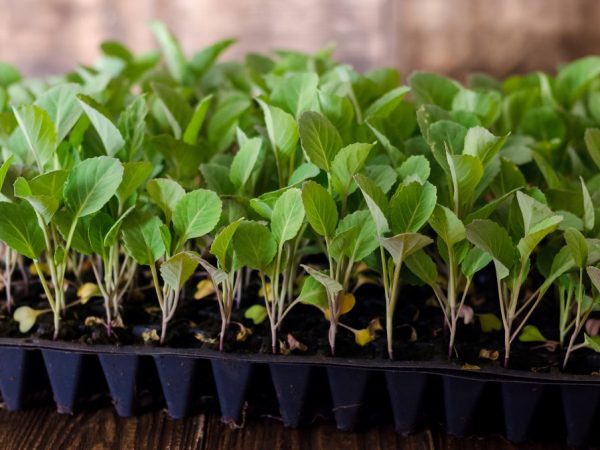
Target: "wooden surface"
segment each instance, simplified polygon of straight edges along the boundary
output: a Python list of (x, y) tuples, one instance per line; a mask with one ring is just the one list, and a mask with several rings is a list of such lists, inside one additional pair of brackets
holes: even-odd
[(88, 450), (115, 449), (214, 449), (233, 450), (242, 449), (269, 450), (282, 449), (306, 450), (359, 449), (372, 450), (393, 448), (415, 450), (436, 449), (477, 450), (494, 449), (543, 449), (550, 450), (566, 448), (560, 445), (537, 444), (515, 446), (499, 437), (461, 439), (448, 437), (440, 430), (426, 430), (408, 437), (400, 436), (389, 426), (372, 429), (366, 432), (352, 433), (338, 431), (331, 425), (323, 425), (306, 429), (292, 430), (284, 428), (275, 418), (269, 418), (248, 423), (242, 428), (234, 429), (221, 423), (216, 414), (198, 415), (185, 420), (173, 421), (160, 411), (129, 419), (118, 418), (111, 407), (104, 408), (94, 413), (80, 413), (74, 416), (57, 415), (49, 406), (25, 412), (11, 413), (0, 411), (0, 446), (1, 450), (74, 449)]
[(434, 70), (459, 76), (474, 70), (483, 70), (498, 75), (541, 69), (553, 69), (560, 63), (589, 53), (600, 53), (600, 1), (594, 0), (284, 0), (0, 0), (0, 59), (15, 63), (29, 75), (43, 75), (68, 70), (78, 62), (92, 64), (98, 55), (98, 45), (105, 39), (120, 39), (137, 51), (154, 48), (154, 41), (145, 23), (154, 18), (161, 19), (179, 36), (185, 50), (189, 53), (216, 40), (231, 37), (239, 38), (239, 43), (225, 54), (227, 58), (238, 57), (249, 51), (265, 51), (280, 48), (314, 51), (332, 42), (338, 42), (336, 57), (361, 69), (384, 65), (398, 67), (405, 74), (416, 69)]

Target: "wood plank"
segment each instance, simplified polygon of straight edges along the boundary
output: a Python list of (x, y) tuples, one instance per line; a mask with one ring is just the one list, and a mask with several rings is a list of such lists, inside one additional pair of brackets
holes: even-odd
[[(306, 450), (355, 449), (372, 450), (382, 448), (399, 448), (411, 450), (421, 450), (443, 448), (454, 450), (512, 449), (517, 447), (497, 436), (463, 439), (447, 437), (442, 429), (438, 428), (422, 431), (406, 438), (398, 434), (388, 425), (354, 433), (339, 431), (330, 423), (299, 429), (287, 429), (275, 418), (252, 419), (241, 428), (233, 428), (221, 422), (218, 415), (214, 413), (200, 414), (184, 420), (170, 420), (162, 410), (127, 419), (118, 417), (110, 406), (94, 412), (89, 411), (70, 416), (56, 414), (49, 406), (14, 414), (0, 409), (0, 448), (4, 450), (89, 449), (195, 449), (251, 450), (278, 449)], [(517, 446), (522, 449), (549, 450), (567, 448), (561, 445), (535, 444)]]

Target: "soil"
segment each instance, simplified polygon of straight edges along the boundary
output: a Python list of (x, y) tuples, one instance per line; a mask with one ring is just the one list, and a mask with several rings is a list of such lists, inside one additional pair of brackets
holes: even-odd
[[(140, 271), (137, 282), (138, 287), (123, 303), (122, 317), (125, 327), (114, 327), (110, 338), (103, 323), (85, 326), (86, 318), (92, 316), (103, 319), (105, 315), (102, 298), (93, 298), (86, 304), (68, 308), (61, 322), (60, 340), (88, 344), (137, 345), (159, 345), (157, 341), (143, 339), (145, 332), (155, 329), (160, 335), (161, 313), (147, 274)], [(448, 331), (443, 327), (443, 314), (433, 299), (429, 287), (403, 285), (400, 290), (394, 322), (394, 354), (396, 359), (415, 361), (447, 360)], [(165, 346), (181, 348), (206, 348), (217, 349), (221, 322), (217, 303), (211, 297), (200, 300), (193, 299), (194, 288), (200, 277), (186, 284), (176, 315), (169, 324)], [(305, 351), (293, 350), (292, 353), (331, 356), (328, 338), (329, 323), (317, 308), (300, 304), (287, 316), (279, 333), (279, 340), (285, 341), (288, 334), (307, 347)], [(502, 366), (503, 331), (483, 333), (476, 319), (470, 324), (460, 323), (457, 331), (455, 363), (476, 366)], [(243, 317), (243, 311), (250, 305), (264, 302), (258, 295), (258, 284), (252, 283), (244, 289), (241, 307), (233, 312), (232, 321), (240, 323), (252, 331), (242, 342), (236, 338), (240, 328), (233, 322), (230, 326), (225, 337), (225, 351), (241, 353), (271, 353), (270, 331), (267, 320), (258, 326)], [(510, 369), (538, 372), (557, 372), (562, 370), (563, 350), (550, 351), (538, 343), (526, 344), (516, 341), (511, 350)], [(372, 319), (378, 318), (384, 326), (385, 307), (382, 287), (363, 284), (355, 293), (357, 301), (353, 310), (343, 316), (342, 322), (357, 329), (365, 328)], [(363, 347), (356, 345), (353, 333), (339, 327), (336, 342), (336, 357), (368, 359), (388, 359), (385, 334), (381, 332), (373, 342)], [(489, 267), (476, 275), (467, 303), (472, 305), (476, 313), (493, 313), (499, 316), (493, 268)], [(32, 331), (24, 335), (19, 332), (17, 323), (4, 310), (0, 315), (0, 337), (29, 337), (41, 339), (53, 339), (52, 313), (41, 315)], [(549, 339), (556, 339), (558, 318), (557, 300), (548, 295), (529, 320)], [(27, 285), (17, 282), (13, 290), (18, 306), (26, 305), (38, 309), (48, 308), (39, 286), (35, 281)], [(573, 354), (566, 372), (580, 374), (594, 374), (600, 370), (600, 355), (584, 349)], [(498, 351), (493, 359), (479, 357), (482, 350)], [(76, 300), (75, 287), (67, 290), (67, 299)]]

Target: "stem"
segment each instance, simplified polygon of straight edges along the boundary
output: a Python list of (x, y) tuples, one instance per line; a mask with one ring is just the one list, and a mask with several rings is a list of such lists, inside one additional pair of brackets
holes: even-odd
[(259, 271), (259, 276), (263, 290), (265, 294), (265, 305), (267, 313), (271, 326), (271, 335), (272, 353), (275, 354), (277, 353), (276, 343), (277, 335), (277, 331), (275, 327), (273, 327), (274, 319), (273, 315), (273, 311), (271, 311), (271, 306), (269, 302), (269, 295), (268, 291), (266, 287), (266, 282), (264, 274), (262, 271)]
[(386, 304), (386, 331), (388, 354), (390, 360), (394, 360), (393, 349), (393, 319), (397, 298), (400, 272), (402, 264), (402, 260), (399, 260), (394, 270), (391, 288), (391, 294)]
[(579, 268), (579, 281), (577, 297), (577, 309), (575, 319), (575, 327), (573, 331), (568, 345), (567, 350), (563, 364), (563, 369), (565, 369), (569, 358), (571, 353), (572, 353), (576, 338), (580, 332), (582, 324), (581, 323), (581, 307), (583, 300), (583, 268)]

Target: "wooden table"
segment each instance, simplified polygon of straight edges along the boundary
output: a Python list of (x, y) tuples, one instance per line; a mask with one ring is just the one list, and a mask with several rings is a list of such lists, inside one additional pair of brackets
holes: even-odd
[(218, 413), (200, 414), (184, 420), (170, 420), (163, 411), (157, 411), (134, 418), (119, 418), (111, 407), (106, 407), (94, 412), (82, 412), (73, 416), (59, 415), (49, 406), (12, 414), (0, 409), (0, 450), (70, 449), (95, 450), (108, 449), (254, 449), (258, 450), (293, 449), (303, 450), (316, 449), (365, 449), (372, 450), (393, 448), (412, 449), (506, 449), (519, 448), (552, 450), (566, 447), (562, 445), (537, 444), (516, 446), (497, 436), (482, 438), (460, 439), (446, 436), (443, 429), (424, 430), (407, 438), (395, 433), (391, 426), (384, 426), (364, 432), (352, 433), (338, 431), (331, 423), (297, 430), (284, 428), (276, 418), (266, 418), (249, 422), (242, 428), (234, 429), (220, 422)]

